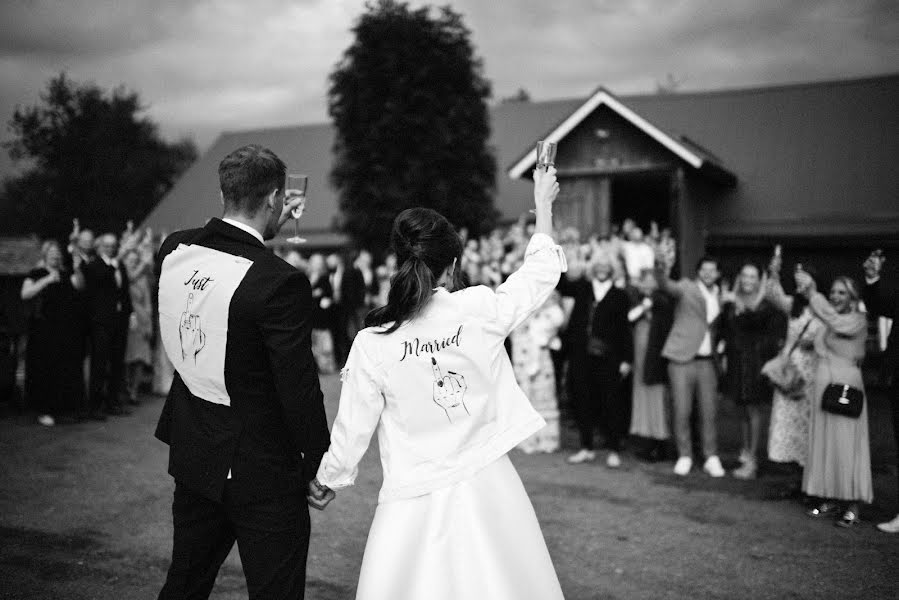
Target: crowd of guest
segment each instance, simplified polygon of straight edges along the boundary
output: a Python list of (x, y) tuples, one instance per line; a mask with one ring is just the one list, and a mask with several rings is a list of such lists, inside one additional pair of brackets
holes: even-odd
[[(573, 227), (556, 232), (570, 265), (553, 296), (509, 337), (507, 345), (517, 380), (548, 425), (519, 446), (524, 452), (557, 452), (562, 447), (562, 411), (574, 418), (579, 446), (567, 459), (572, 465), (598, 460), (597, 431), (605, 450), (606, 467), (620, 468), (625, 447), (644, 460), (672, 460), (675, 475), (687, 477), (697, 464), (710, 477), (726, 476), (718, 447), (717, 412), (723, 397), (737, 406), (742, 422), (742, 445), (732, 477), (755, 479), (763, 460), (798, 465), (802, 470), (802, 491), (818, 503), (807, 512), (812, 517), (837, 516), (836, 523), (848, 527), (859, 521), (859, 504), (873, 500), (866, 401), (861, 402), (858, 415), (837, 414), (821, 402), (826, 394), (851, 404), (853, 390), (865, 393), (859, 365), (864, 357), (869, 315), (896, 318), (898, 304), (879, 285), (883, 257), (875, 253), (864, 264), (865, 286), (843, 275), (824, 288), (811, 265), (797, 265), (788, 296), (782, 284), (780, 247), (765, 267), (746, 262), (728, 281), (714, 257), (703, 257), (688, 278), (671, 279), (676, 244), (670, 232), (650, 223), (646, 234), (632, 221), (626, 221), (606, 236), (583, 238)], [(26, 401), (42, 425), (51, 426), (62, 413), (89, 420), (127, 413), (126, 404), (138, 404), (142, 386), (165, 392), (174, 372), (160, 343), (154, 344), (154, 234), (129, 227), (123, 234), (95, 236), (75, 223), (68, 248), (53, 241), (43, 243), (41, 263), (27, 275), (20, 292), (29, 307), (29, 334), (26, 355)], [(308, 275), (313, 295), (312, 349), (320, 373), (339, 371), (369, 310), (385, 305), (397, 260), (390, 254), (377, 266), (370, 252), (301, 255), (300, 248), (287, 248), (281, 257)], [(518, 223), (477, 238), (462, 230), (464, 253), (460, 267), (463, 284), (497, 287), (521, 265), (533, 227), (524, 216)], [(884, 370), (894, 397), (899, 389), (899, 348), (894, 327), (887, 350)], [(899, 406), (893, 401), (894, 428), (899, 440)], [(899, 516), (880, 529), (899, 533)], [(761, 445), (770, 406), (766, 449)]]
[[(626, 222), (609, 236), (582, 240), (575, 229), (558, 232), (570, 266), (555, 295), (510, 337), (510, 352), (517, 379), (548, 423), (546, 428), (521, 445), (524, 452), (552, 452), (561, 448), (559, 405), (565, 400), (577, 425), (579, 449), (567, 459), (572, 465), (597, 460), (596, 430), (605, 448), (605, 465), (619, 468), (625, 439), (640, 457), (650, 460), (673, 459), (673, 473), (688, 477), (697, 458), (706, 475), (716, 478), (727, 475), (719, 454), (717, 413), (722, 400), (734, 403), (741, 417), (742, 441), (733, 478), (755, 479), (763, 460), (796, 465), (802, 470), (801, 491), (816, 504), (808, 510), (809, 517), (834, 516), (836, 524), (849, 528), (859, 522), (859, 505), (873, 501), (867, 401), (855, 402), (858, 414), (833, 409), (824, 399), (832, 395), (838, 404), (852, 404), (853, 389), (865, 398), (860, 366), (865, 354), (869, 316), (894, 316), (897, 300), (884, 297), (877, 280), (884, 259), (877, 253), (864, 262), (865, 288), (848, 276), (838, 276), (825, 291), (810, 265), (798, 265), (793, 275), (794, 294), (787, 295), (781, 282), (782, 255), (779, 246), (768, 265), (744, 264), (728, 279), (714, 257), (702, 257), (691, 276), (675, 280), (669, 278), (675, 261), (675, 240), (652, 224), (646, 237), (634, 223)], [(468, 283), (495, 287), (520, 265), (530, 230), (525, 221), (478, 239), (466, 239), (462, 267)], [(896, 396), (897, 343), (894, 329), (886, 352), (885, 371)], [(899, 532), (899, 517), (879, 526), (883, 531)], [(899, 407), (893, 402), (894, 426), (899, 441)], [(761, 447), (766, 427), (768, 444)]]
[(152, 371), (154, 360), (152, 349), (153, 331), (153, 263), (155, 248), (151, 231), (136, 232), (131, 225), (120, 237), (110, 232), (97, 237), (88, 229), (82, 229), (76, 219), (67, 248), (52, 239), (43, 243), (40, 262), (25, 278), (20, 292), (28, 312), (28, 332), (25, 366), (25, 405), (37, 413), (38, 423), (52, 427), (61, 415), (79, 420), (105, 420), (108, 415), (127, 415), (126, 404), (138, 404), (138, 389)]

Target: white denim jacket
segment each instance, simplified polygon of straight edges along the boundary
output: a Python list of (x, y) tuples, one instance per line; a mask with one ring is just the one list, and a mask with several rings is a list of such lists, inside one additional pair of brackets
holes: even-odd
[(383, 478), (379, 502), (422, 495), (467, 479), (546, 425), (516, 382), (504, 345), (504, 339), (548, 298), (566, 267), (564, 252), (547, 234), (535, 234), (529, 242), (523, 266), (495, 291), (481, 285), (452, 293), (439, 288), (423, 313), (391, 334), (379, 334), (379, 328), (364, 329), (355, 338), (342, 378), (343, 384), (337, 417), (331, 432), (331, 443), (316, 475), (320, 483), (334, 489), (352, 485), (358, 473), (357, 467), (377, 426)]

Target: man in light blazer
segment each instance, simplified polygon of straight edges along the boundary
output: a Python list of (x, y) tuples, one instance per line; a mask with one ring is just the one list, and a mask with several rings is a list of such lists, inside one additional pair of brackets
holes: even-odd
[(655, 274), (660, 290), (672, 296), (676, 303), (673, 324), (661, 354), (669, 361), (668, 368), (673, 399), (674, 429), (679, 458), (674, 467), (675, 475), (686, 476), (693, 466), (690, 422), (695, 396), (699, 403), (702, 446), (705, 457), (704, 470), (713, 477), (721, 477), (725, 474), (717, 453), (716, 411), (717, 397), (717, 376), (715, 363), (717, 323), (721, 312), (720, 291), (716, 282), (720, 276), (717, 259), (705, 256), (697, 263), (695, 280), (685, 279), (675, 282), (668, 277), (668, 266), (664, 255), (656, 256)]

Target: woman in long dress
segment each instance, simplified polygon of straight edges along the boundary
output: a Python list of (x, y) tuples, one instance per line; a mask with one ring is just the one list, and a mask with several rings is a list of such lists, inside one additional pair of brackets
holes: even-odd
[[(780, 353), (795, 368), (802, 382), (802, 388), (790, 394), (774, 387), (768, 439), (768, 459), (773, 462), (786, 464), (793, 463), (805, 467), (809, 446), (809, 423), (812, 400), (814, 393), (814, 379), (819, 359), (814, 347), (814, 342), (824, 323), (814, 315), (805, 296), (800, 294), (788, 296), (784, 292), (777, 276), (768, 280), (766, 297), (789, 318), (786, 339)], [(805, 275), (799, 275), (800, 271), (812, 277), (812, 270), (807, 268), (803, 272), (801, 265), (794, 278), (804, 281)]]
[(667, 372), (665, 359), (660, 355), (673, 320), (673, 307), (669, 296), (658, 290), (652, 269), (641, 271), (635, 285), (640, 295), (639, 302), (629, 311), (628, 318), (633, 325), (634, 353), (632, 396), (632, 415), (629, 433), (649, 441), (644, 456), (651, 461), (664, 458), (665, 442), (671, 438), (670, 410), (667, 398)]
[(860, 364), (865, 354), (865, 343), (867, 336), (867, 318), (858, 308), (859, 291), (854, 281), (847, 277), (838, 277), (831, 286), (829, 300), (817, 291), (813, 279), (809, 277), (802, 282), (802, 291), (809, 300), (810, 308), (825, 325), (815, 338), (815, 351), (820, 356), (814, 379), (814, 391), (810, 417), (810, 450), (803, 478), (803, 490), (806, 494), (824, 499), (821, 504), (807, 513), (814, 518), (830, 515), (842, 509), (842, 517), (835, 523), (848, 528), (859, 521), (859, 503), (873, 501), (873, 493), (869, 442), (867, 397), (860, 416), (856, 419), (823, 411), (821, 403), (825, 388), (832, 383), (844, 384), (864, 390)]
[(41, 265), (26, 276), (21, 289), (21, 297), (29, 306), (28, 332), (25, 368), (25, 405), (38, 413), (38, 423), (45, 426), (54, 426), (56, 417), (63, 413), (75, 412), (84, 393), (81, 365), (81, 340), (78, 321), (73, 316), (77, 310), (76, 290), (83, 289), (84, 281), (77, 264), (72, 272), (64, 268), (62, 252), (58, 242), (50, 240), (43, 243)]
[(512, 361), (516, 380), (534, 408), (546, 421), (546, 426), (519, 444), (519, 449), (528, 454), (537, 452), (550, 453), (557, 451), (560, 446), (559, 409), (557, 400), (555, 372), (550, 350), (559, 349), (561, 344), (558, 335), (559, 330), (564, 320), (564, 314), (560, 305), (560, 297), (555, 292), (540, 308), (512, 333)]
[(153, 309), (150, 280), (150, 274), (152, 270), (152, 254), (142, 256), (138, 249), (129, 249), (122, 258), (129, 277), (129, 289), (133, 310), (130, 320), (126, 348), (125, 363), (127, 367), (127, 388), (130, 404), (138, 405), (138, 394), (139, 388), (146, 378), (147, 370), (153, 366), (152, 344), (153, 330)]
[(545, 425), (515, 381), (513, 369), (503, 344), (505, 338), (548, 299), (564, 269), (564, 254), (551, 237), (551, 205), (558, 191), (554, 169), (535, 171), (536, 231), (528, 246), (523, 266), (495, 291), (481, 285), (453, 292), (463, 243), (447, 219), (427, 208), (407, 209), (396, 218), (391, 238), (399, 263), (386, 307), (369, 314), (368, 327), (357, 336), (342, 376), (343, 388), (329, 448), (313, 481), (323, 493), (353, 484), (359, 463), (377, 427), (384, 480), (365, 551), (356, 597), (361, 600), (447, 600), (470, 599), (511, 600), (558, 600), (563, 595), (530, 500), (506, 453)]

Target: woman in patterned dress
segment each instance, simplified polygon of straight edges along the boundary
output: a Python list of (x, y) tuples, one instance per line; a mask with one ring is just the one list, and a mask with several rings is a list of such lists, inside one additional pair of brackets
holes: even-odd
[(516, 380), (534, 407), (546, 422), (546, 426), (520, 443), (517, 447), (528, 454), (536, 452), (552, 453), (558, 450), (560, 446), (559, 412), (556, 394), (555, 371), (550, 351), (560, 347), (558, 332), (564, 320), (564, 316), (558, 294), (554, 293), (539, 309), (512, 333), (512, 362)]
[[(814, 341), (824, 324), (814, 315), (804, 295), (789, 296), (785, 294), (778, 277), (774, 276), (768, 280), (766, 298), (789, 316), (787, 336), (781, 353), (789, 353), (789, 361), (798, 371), (804, 384), (801, 390), (792, 396), (774, 387), (770, 419), (768, 445), (768, 459), (776, 463), (794, 463), (804, 467), (807, 461), (809, 445), (809, 427), (810, 409), (814, 394), (813, 382), (818, 363), (818, 356), (814, 349)], [(798, 265), (794, 276), (798, 288), (800, 278), (798, 274), (803, 271), (808, 277), (814, 277), (814, 270), (806, 266)]]
[(817, 368), (818, 357), (814, 350), (814, 340), (823, 325), (821, 321), (815, 317), (807, 305), (803, 305), (790, 318), (786, 342), (783, 350), (784, 354), (796, 345), (787, 358), (797, 370), (804, 383), (802, 390), (795, 395), (789, 395), (778, 389), (774, 390), (770, 422), (768, 445), (768, 457), (770, 461), (780, 463), (795, 463), (803, 467), (807, 461), (809, 437), (809, 414), (811, 402), (814, 374)]

